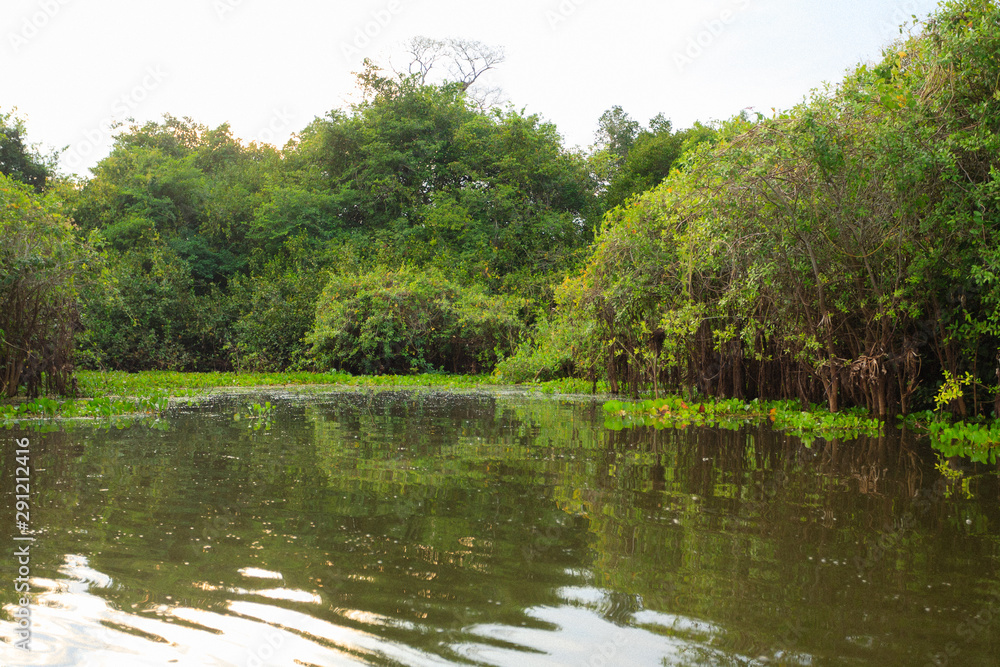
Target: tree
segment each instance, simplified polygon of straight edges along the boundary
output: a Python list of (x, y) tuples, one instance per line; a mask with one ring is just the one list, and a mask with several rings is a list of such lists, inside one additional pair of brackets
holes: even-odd
[(31, 186), (37, 192), (41, 192), (54, 170), (55, 156), (44, 156), (38, 153), (37, 149), (25, 143), (26, 130), (22, 119), (15, 116), (13, 112), (0, 113), (0, 173)]
[(475, 40), (446, 39), (442, 40), (419, 36), (408, 41), (405, 46), (407, 53), (412, 57), (407, 69), (410, 74), (416, 76), (420, 84), (425, 85), (431, 83), (429, 76), (436, 64), (443, 62), (447, 73), (445, 81), (462, 83), (466, 89), (475, 83), (484, 73), (493, 69), (505, 61), (503, 48), (490, 46)]
[[(1000, 358), (1000, 201), (997, 196), (1000, 102), (995, 93), (1000, 71), (1000, 8), (990, 1), (947, 1), (919, 35), (887, 48), (879, 64), (860, 67), (837, 86), (814, 93), (807, 101), (768, 120), (742, 114), (721, 125), (708, 142), (695, 133), (682, 142), (682, 169), (670, 169), (664, 182), (608, 213), (584, 272), (567, 280), (556, 295), (561, 306), (552, 321), (592, 330), (591, 345), (575, 344), (573, 366), (601, 369), (612, 391), (675, 390), (744, 398), (781, 398), (826, 403), (832, 411), (857, 404), (882, 417), (934, 405), (940, 387), (968, 377), (969, 392), (949, 396), (946, 407), (959, 416), (1000, 410)], [(640, 162), (642, 134), (632, 144), (610, 189), (625, 182), (622, 175), (658, 174)], [(650, 150), (673, 135), (649, 132)], [(518, 360), (554, 359), (543, 351)], [(626, 121), (606, 125), (629, 128)], [(622, 113), (607, 118), (628, 121)]]
[(396, 69), (397, 78), (407, 74), (422, 86), (436, 83), (430, 74), (436, 70), (444, 69), (444, 75), (437, 83), (454, 83), (460, 86), (474, 104), (483, 111), (502, 104), (503, 96), (500, 87), (476, 85), (485, 73), (494, 69), (505, 61), (505, 55), (502, 47), (491, 46), (475, 40), (447, 39), (436, 39), (419, 36), (411, 39), (403, 46), (410, 59), (405, 73)]
[(645, 129), (618, 106), (613, 106), (600, 117), (594, 149), (589, 159), (591, 168), (601, 186), (601, 197), (605, 210), (613, 209), (634, 195), (653, 188), (666, 178), (682, 154), (700, 142), (713, 140), (714, 130), (697, 122), (690, 128), (674, 133), (672, 123), (661, 112), (652, 118)]
[(536, 117), (509, 111), (484, 112), (469, 104), (463, 87), (455, 84), (421, 85), (417, 79), (389, 77), (372, 64), (358, 77), (371, 94), (348, 112), (335, 111), (309, 125), (289, 157), (299, 171), (318, 177), (309, 183), (321, 193), (327, 226), (324, 233), (341, 240), (354, 239), (371, 261), (435, 263), (497, 287), (505, 276), (521, 271), (556, 270), (587, 242), (597, 207), (583, 160), (562, 150), (560, 137), (553, 126)]
[[(117, 135), (114, 150), (94, 168), (94, 177), (71, 199), (75, 218), (85, 230), (97, 232), (105, 243), (112, 282), (87, 290), (83, 312), (86, 331), (80, 342), (92, 364), (135, 370), (146, 368), (201, 369), (229, 367), (227, 347), (238, 309), (226, 293), (230, 281), (244, 276), (255, 262), (264, 265), (282, 246), (282, 241), (256, 237), (256, 217), (267, 213), (266, 205), (282, 187), (283, 169), (279, 153), (272, 146), (242, 145), (225, 124), (212, 130), (191, 120), (165, 116), (163, 122), (134, 126)], [(261, 249), (270, 254), (264, 260), (258, 256)]]
[(595, 134), (595, 150), (607, 150), (614, 158), (616, 165), (622, 165), (627, 157), (641, 130), (641, 123), (631, 118), (620, 106), (616, 105), (603, 113), (598, 122), (598, 129)]
[(62, 394), (68, 392), (73, 369), (74, 337), (79, 327), (77, 294), (79, 279), (90, 253), (77, 239), (70, 221), (61, 210), (61, 203), (54, 194), (38, 195), (25, 184), (0, 173), (0, 395), (13, 398), (23, 386), (28, 395), (36, 395), (41, 389)]

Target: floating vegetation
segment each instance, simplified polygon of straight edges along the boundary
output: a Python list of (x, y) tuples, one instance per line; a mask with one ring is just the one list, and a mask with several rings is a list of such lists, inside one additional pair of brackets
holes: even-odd
[[(275, 387), (386, 388), (426, 388), (455, 390), (505, 386), (498, 378), (484, 375), (452, 375), (436, 373), (405, 375), (357, 376), (339, 372), (236, 373), (222, 372), (196, 373), (165, 371), (149, 371), (137, 373), (82, 371), (77, 374), (79, 392), (86, 398), (62, 400), (46, 397), (20, 403), (0, 404), (0, 427), (12, 427), (29, 421), (90, 418), (109, 420), (126, 417), (133, 420), (160, 417), (174, 399), (196, 400), (215, 391)], [(593, 383), (581, 379), (565, 378), (557, 380), (526, 384), (526, 388), (546, 394), (592, 393)], [(251, 428), (265, 428), (274, 409), (267, 403), (263, 406), (254, 403), (243, 415), (234, 415), (247, 422)], [(603, 383), (598, 383), (598, 392), (604, 389)]]
[(730, 399), (688, 403), (681, 397), (674, 396), (666, 398), (636, 402), (607, 401), (603, 407), (606, 415), (605, 426), (614, 430), (650, 425), (655, 428), (686, 428), (690, 426), (716, 426), (733, 430), (748, 423), (770, 422), (776, 430), (786, 431), (803, 439), (808, 443), (817, 437), (833, 437), (850, 439), (862, 436), (876, 437), (882, 433), (883, 421), (869, 416), (863, 409), (854, 409), (831, 413), (815, 406), (811, 410), (803, 411), (799, 403), (791, 400), (769, 401)]
[(121, 428), (142, 421), (151, 425), (159, 420), (170, 404), (170, 397), (163, 391), (154, 391), (150, 395), (134, 398), (121, 398), (101, 397), (89, 399), (74, 399), (60, 400), (44, 397), (17, 404), (0, 405), (0, 428), (30, 427), (36, 430), (56, 430), (56, 420), (89, 420)]
[[(975, 463), (996, 464), (1000, 450), (1000, 421), (986, 422), (978, 422), (962, 421), (952, 422), (928, 411), (908, 417), (905, 422), (908, 426), (926, 431), (932, 446), (945, 457), (961, 456)], [(925, 422), (921, 420), (929, 417)]]

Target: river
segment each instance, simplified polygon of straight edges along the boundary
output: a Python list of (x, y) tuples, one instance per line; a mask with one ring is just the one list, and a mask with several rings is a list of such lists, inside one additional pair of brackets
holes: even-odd
[[(522, 392), (343, 391), (277, 391), (217, 396), (173, 407), (156, 422), (0, 431), (5, 553), (0, 562), (0, 664), (88, 666), (196, 665), (494, 665), (499, 666), (824, 665), (1000, 665), (1000, 487), (996, 468), (940, 458), (918, 439), (892, 430), (883, 438), (807, 443), (767, 427), (607, 430), (599, 401), (584, 397), (534, 396)], [(15, 441), (31, 441), (30, 652), (15, 648), (18, 563), (15, 524)]]

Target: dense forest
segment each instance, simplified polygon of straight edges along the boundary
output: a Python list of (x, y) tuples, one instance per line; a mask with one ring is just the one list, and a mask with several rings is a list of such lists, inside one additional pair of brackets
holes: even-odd
[[(360, 102), (315, 119), (282, 148), (237, 140), (226, 125), (211, 129), (184, 117), (124, 128), (87, 180), (61, 176), (55, 159), (28, 143), (24, 121), (9, 112), (0, 121), (0, 394), (71, 393), (74, 368), (137, 370), (341, 370), (353, 373), (491, 372), (507, 383), (572, 376), (603, 382), (615, 393), (681, 391), (727, 397), (793, 398), (837, 408), (860, 405), (881, 416), (912, 412), (946, 396), (948, 410), (961, 416), (1000, 414), (1000, 8), (985, 0), (948, 1), (909, 37), (791, 110), (675, 130), (662, 113), (643, 126), (617, 105), (598, 119), (594, 147), (568, 151), (553, 124), (477, 93), (477, 75), (499, 64), (497, 52), (478, 44), (413, 40), (414, 63), (403, 73), (366, 61), (357, 77)], [(465, 58), (444, 77), (432, 77), (432, 65), (458, 53)]]

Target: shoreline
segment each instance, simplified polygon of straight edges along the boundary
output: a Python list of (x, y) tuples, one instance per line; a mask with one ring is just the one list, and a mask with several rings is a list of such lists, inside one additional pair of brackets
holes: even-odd
[(944, 455), (968, 457), (973, 461), (995, 463), (1000, 449), (1000, 421), (950, 421), (946, 415), (926, 411), (884, 421), (858, 407), (831, 413), (822, 405), (813, 405), (804, 411), (796, 400), (766, 401), (671, 395), (658, 399), (624, 399), (608, 393), (602, 382), (594, 393), (592, 382), (571, 378), (532, 383), (512, 384), (488, 375), (454, 375), (442, 374), (355, 376), (346, 373), (274, 372), (269, 373), (144, 371), (136, 373), (117, 371), (78, 371), (79, 398), (22, 398), (0, 404), (0, 427), (7, 428), (31, 424), (116, 422), (159, 419), (176, 401), (222, 394), (274, 390), (352, 390), (367, 389), (410, 390), (425, 389), (446, 391), (485, 390), (564, 397), (586, 397), (603, 401), (606, 428), (615, 430), (638, 427), (668, 428), (707, 427), (735, 428), (744, 425), (764, 423), (803, 440), (808, 447), (814, 439), (853, 439), (861, 436), (880, 437), (889, 428), (908, 428), (930, 439), (932, 446)]

